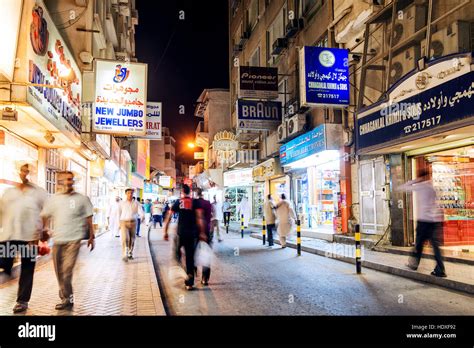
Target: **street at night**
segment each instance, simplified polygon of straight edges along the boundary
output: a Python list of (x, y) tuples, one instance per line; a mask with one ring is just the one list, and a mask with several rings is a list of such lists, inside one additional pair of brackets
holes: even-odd
[(0, 0), (0, 348), (35, 344), (90, 345), (213, 345), (336, 344), (473, 346), (474, 303), (474, 0)]

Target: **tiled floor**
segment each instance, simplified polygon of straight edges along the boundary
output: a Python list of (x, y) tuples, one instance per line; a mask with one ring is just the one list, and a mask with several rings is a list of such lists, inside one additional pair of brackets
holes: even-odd
[[(147, 237), (136, 238), (134, 260), (125, 263), (121, 258), (121, 246), (119, 238), (112, 237), (108, 232), (96, 239), (96, 247), (91, 253), (84, 243), (81, 249), (74, 273), (73, 286), (75, 294), (75, 303), (73, 311), (55, 311), (55, 304), (59, 302), (57, 282), (52, 262), (48, 262), (36, 269), (32, 297), (26, 315), (103, 315), (107, 316), (122, 315), (165, 315), (162, 302), (151, 259)], [(15, 303), (18, 279), (14, 279), (0, 286), (0, 315), (12, 315), (12, 308)]]

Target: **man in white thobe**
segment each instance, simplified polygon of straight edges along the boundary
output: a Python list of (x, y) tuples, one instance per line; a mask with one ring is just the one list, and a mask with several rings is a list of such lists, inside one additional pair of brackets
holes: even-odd
[(133, 254), (136, 232), (137, 219), (139, 216), (138, 223), (143, 222), (144, 218), (144, 212), (142, 206), (139, 202), (132, 199), (133, 197), (134, 189), (130, 188), (125, 191), (126, 195), (126, 200), (122, 201), (119, 206), (120, 222), (120, 226), (122, 241), (122, 249), (123, 261), (127, 262), (133, 259)]
[(116, 196), (115, 200), (108, 208), (107, 217), (108, 227), (112, 234), (112, 236), (119, 237), (120, 237), (120, 216), (119, 211), (120, 201), (120, 197)]
[(250, 219), (250, 215), (251, 211), (249, 202), (248, 201), (247, 197), (244, 196), (239, 204), (237, 208), (237, 212), (239, 220), (238, 221), (240, 222), (241, 215), (243, 214), (244, 226), (244, 228), (248, 228)]

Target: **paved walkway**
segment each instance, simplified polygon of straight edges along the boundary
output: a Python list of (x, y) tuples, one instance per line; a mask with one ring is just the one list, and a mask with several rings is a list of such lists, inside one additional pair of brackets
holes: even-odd
[[(474, 265), (452, 262), (444, 262), (448, 278), (440, 278), (430, 275), (436, 264), (434, 259), (423, 257), (417, 271), (413, 271), (406, 267), (409, 257), (404, 255), (369, 250), (368, 248), (362, 247), (362, 266), (416, 280), (427, 282), (457, 290), (463, 291), (474, 294)], [(302, 250), (348, 262), (355, 262), (355, 246), (347, 244), (333, 243), (318, 239), (302, 237)], [(261, 229), (250, 227), (245, 234), (246, 239), (250, 230), (252, 237), (261, 238)], [(294, 232), (288, 239), (288, 245), (293, 248), (296, 244), (296, 237)], [(230, 229), (235, 232), (239, 232), (239, 225), (231, 223)], [(274, 242), (279, 244), (278, 238), (276, 238)]]
[[(156, 278), (150, 254), (149, 245), (146, 236), (136, 239), (134, 259), (126, 263), (122, 261), (120, 239), (114, 237), (108, 232), (96, 239), (96, 247), (91, 253), (86, 245), (82, 245), (74, 273), (73, 286), (75, 294), (75, 305), (73, 311), (56, 311), (54, 307), (59, 302), (57, 281), (51, 260), (36, 268), (32, 297), (26, 315), (103, 315), (107, 316), (122, 315), (136, 316), (153, 315), (165, 315), (161, 297)], [(0, 315), (12, 315), (12, 308), (15, 303), (17, 288), (17, 279), (14, 279), (0, 286)], [(142, 225), (142, 235), (146, 234), (145, 227)]]

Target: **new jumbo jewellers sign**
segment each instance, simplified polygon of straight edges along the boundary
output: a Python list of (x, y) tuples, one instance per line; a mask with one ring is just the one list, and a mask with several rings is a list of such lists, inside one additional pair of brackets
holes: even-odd
[(403, 142), (420, 137), (427, 133), (454, 122), (470, 118), (474, 124), (473, 112), (474, 108), (474, 72), (470, 71), (470, 57), (444, 59), (421, 72), (416, 72), (391, 90), (388, 101), (376, 105), (358, 114), (356, 129), (356, 143), (358, 151), (366, 151), (387, 146), (387, 142)]
[(37, 0), (29, 16), (29, 38), (27, 46), (27, 58), (29, 62), (29, 82), (33, 84), (50, 85), (58, 86), (60, 88), (48, 88), (41, 86), (28, 86), (27, 91), (27, 101), (49, 121), (60, 130), (72, 138), (78, 138), (82, 128), (81, 113), (81, 96), (82, 82), (81, 73), (75, 62), (74, 57), (68, 49), (50, 17), (42, 0)]
[(147, 65), (140, 63), (127, 63), (115, 61), (97, 60), (95, 62), (96, 83), (95, 98), (93, 109), (93, 131), (99, 133), (132, 136), (144, 136), (146, 133), (146, 118), (147, 104), (146, 100), (147, 92)]

